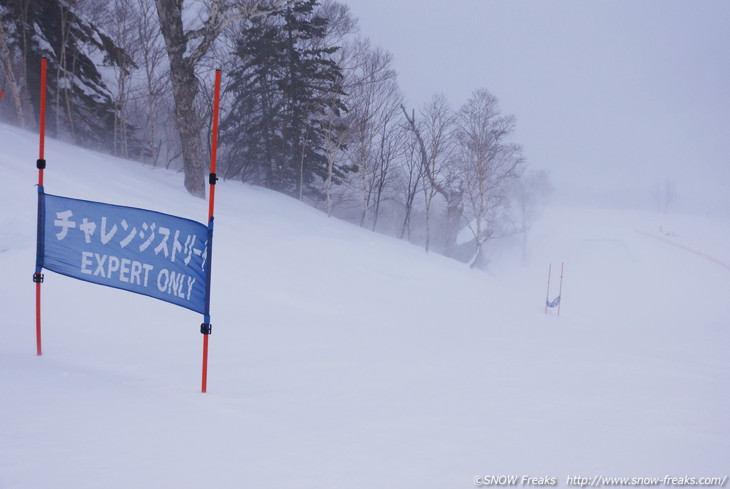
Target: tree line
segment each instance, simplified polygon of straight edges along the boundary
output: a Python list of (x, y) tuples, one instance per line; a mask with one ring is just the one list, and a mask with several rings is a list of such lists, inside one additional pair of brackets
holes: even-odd
[(178, 0), (0, 0), (0, 86), (7, 91), (0, 112), (1, 118), (27, 128), (35, 127), (38, 104), (40, 57), (48, 58), (48, 134), (116, 155), (183, 171), (188, 192), (204, 197), (207, 177), (212, 74), (217, 67), (224, 70), (218, 176), (270, 188), (373, 230), (390, 234), (477, 266), (486, 262), (487, 243), (494, 238), (527, 233), (549, 188), (545, 174), (529, 171), (520, 145), (513, 141), (516, 118), (501, 112), (497, 97), (484, 88), (477, 89), (461, 107), (453, 109), (440, 93), (422, 107), (408, 107), (400, 89), (391, 54), (363, 37), (348, 6), (332, 0), (213, 0), (193, 2)]

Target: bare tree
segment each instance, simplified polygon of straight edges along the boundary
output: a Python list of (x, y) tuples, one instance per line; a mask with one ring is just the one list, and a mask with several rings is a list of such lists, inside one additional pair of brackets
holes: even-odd
[(55, 114), (55, 125), (57, 133), (60, 134), (62, 126), (61, 121), (62, 112), (61, 110), (62, 98), (66, 99), (66, 116), (67, 128), (70, 133), (72, 142), (75, 140), (74, 133), (74, 123), (73, 116), (70, 110), (70, 90), (72, 85), (71, 74), (75, 67), (73, 61), (69, 67), (68, 64), (67, 47), (69, 43), (71, 25), (69, 21), (70, 7), (64, 4), (59, 3), (60, 37), (61, 38), (56, 75)]
[(164, 92), (167, 85), (159, 68), (164, 58), (164, 50), (157, 20), (154, 11), (154, 5), (152, 0), (136, 0), (136, 6), (138, 11), (137, 30), (136, 37), (139, 43), (139, 63), (144, 73), (144, 94), (143, 98), (146, 116), (144, 124), (146, 139), (141, 159), (146, 161), (147, 153), (152, 164), (157, 165), (160, 149), (159, 139), (160, 131), (158, 114), (162, 111), (163, 107), (162, 101)]
[[(360, 40), (356, 48), (352, 77), (349, 85), (344, 89), (350, 95), (347, 101), (352, 137), (349, 143), (351, 161), (358, 170), (358, 186), (361, 198), (361, 225), (369, 227), (371, 223), (370, 210), (375, 192), (375, 179), (374, 175), (377, 171), (378, 149), (383, 143), (383, 138), (391, 138), (385, 133), (396, 129), (394, 124), (401, 98), (396, 79), (396, 73), (392, 67), (392, 54), (380, 48), (373, 48), (368, 40)], [(380, 170), (387, 173), (388, 169), (380, 163)]]
[(459, 161), (464, 176), (466, 205), (470, 213), (467, 219), (467, 225), (474, 235), (475, 251), (469, 262), (470, 267), (475, 267), (482, 256), (484, 244), (493, 234), (493, 220), (496, 216), (496, 211), (507, 204), (506, 182), (519, 176), (519, 169), (523, 160), (520, 146), (509, 142), (509, 138), (514, 131), (515, 117), (500, 115), (497, 98), (484, 88), (476, 91), (458, 113), (458, 123), (457, 138), (459, 146)]
[(446, 227), (442, 233), (445, 237), (444, 250), (446, 254), (452, 254), (456, 245), (456, 238), (463, 214), (462, 189), (462, 179), (452, 164), (454, 145), (455, 118), (444, 96), (437, 94), (421, 112), (421, 120), (417, 121), (414, 112), (409, 116), (405, 108), (401, 107), (419, 148), (421, 164), (424, 178), (423, 185), (425, 204), (426, 228), (426, 252), (431, 249), (431, 208), (435, 195), (440, 194), (446, 202), (447, 208)]
[[(347, 42), (348, 38), (358, 32), (357, 21), (352, 15), (348, 6), (332, 0), (324, 0), (320, 6), (317, 13), (328, 20), (325, 35), (321, 42), (342, 47), (335, 52), (337, 65), (343, 68), (343, 76), (352, 82), (353, 76), (352, 62), (355, 52), (352, 43)], [(328, 111), (325, 115), (324, 128), (324, 153), (327, 160), (327, 176), (324, 183), (325, 187), (326, 209), (328, 216), (332, 216), (334, 209), (333, 189), (335, 165), (342, 154), (348, 140), (352, 135), (351, 126), (348, 122), (348, 116), (339, 114), (336, 106), (339, 102), (333, 97), (329, 103)], [(344, 88), (349, 92), (349, 87)]]
[(176, 124), (182, 144), (186, 188), (191, 194), (201, 197), (205, 196), (204, 180), (206, 164), (204, 160), (201, 142), (201, 131), (204, 124), (200, 115), (195, 109), (195, 102), (200, 86), (195, 69), (227, 25), (237, 20), (265, 15), (285, 8), (302, 0), (207, 0), (204, 5), (204, 14), (208, 16), (195, 28), (185, 28), (183, 18), (184, 0), (156, 0), (157, 11), (168, 57), (170, 70), (170, 78), (175, 106)]
[(28, 126), (32, 126), (36, 123), (35, 116), (35, 112), (32, 106), (29, 90), (28, 61), (29, 57), (29, 37), (32, 37), (32, 33), (28, 27), (29, 8), (32, 0), (16, 0), (18, 19), (20, 22), (20, 47), (21, 51), (19, 60), (20, 66), (18, 76), (18, 82), (23, 115), (23, 119), (27, 122)]
[(113, 146), (114, 153), (125, 158), (129, 157), (128, 115), (133, 71), (136, 67), (136, 61), (139, 57), (141, 47), (136, 26), (139, 22), (138, 12), (132, 0), (112, 0), (106, 4), (103, 10), (99, 11), (96, 15), (101, 17), (98, 21), (103, 25), (106, 31), (114, 40), (117, 45), (125, 51), (128, 56), (121, 57), (118, 63), (113, 65), (113, 70), (115, 77), (115, 86), (112, 91), (114, 98)]
[(394, 176), (392, 169), (395, 161), (404, 155), (405, 132), (401, 123), (396, 118), (398, 115), (396, 105), (394, 109), (391, 113), (393, 120), (386, 121), (379, 136), (379, 141), (373, 167), (373, 173), (370, 186), (373, 202), (372, 230), (374, 231), (376, 228), (381, 209), (381, 205), (387, 189), (393, 186)]
[(326, 115), (324, 126), (324, 152), (327, 162), (327, 176), (325, 180), (325, 187), (326, 209), (327, 215), (331, 217), (334, 209), (333, 190), (335, 164), (343, 151), (346, 141), (350, 138), (351, 134), (349, 130), (349, 126), (345, 123), (344, 118), (336, 114), (332, 106)]
[(402, 204), (404, 208), (404, 215), (399, 238), (410, 240), (411, 234), (411, 218), (417, 193), (419, 189), (424, 172), (423, 173), (420, 157), (415, 137), (407, 138), (404, 145), (404, 155), (399, 173), (401, 190), (404, 198)]
[(423, 187), (426, 210), (426, 252), (430, 249), (431, 226), (431, 211), (433, 200), (438, 191), (438, 187), (446, 185), (449, 180), (453, 179), (452, 170), (450, 164), (453, 157), (454, 145), (453, 135), (455, 123), (455, 118), (444, 95), (438, 93), (422, 111), (423, 130), (427, 154), (427, 166), (423, 169), (427, 177)]
[(323, 0), (317, 11), (317, 15), (326, 18), (328, 21), (325, 37), (331, 44), (343, 44), (346, 39), (358, 31), (357, 19), (352, 14), (349, 6), (333, 0)]

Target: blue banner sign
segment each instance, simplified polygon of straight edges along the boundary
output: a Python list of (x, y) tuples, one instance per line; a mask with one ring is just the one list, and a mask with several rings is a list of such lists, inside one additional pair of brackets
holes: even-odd
[(170, 215), (142, 209), (74, 199), (46, 194), (41, 189), (39, 211), (39, 239), (37, 267), (78, 279), (142, 294), (181, 306), (207, 315), (207, 282), (209, 271), (209, 242), (212, 237), (212, 229), (198, 222)]

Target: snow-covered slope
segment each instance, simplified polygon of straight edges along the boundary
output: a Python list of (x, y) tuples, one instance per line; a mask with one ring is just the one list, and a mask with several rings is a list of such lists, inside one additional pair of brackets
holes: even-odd
[[(565, 487), (569, 476), (725, 476), (730, 470), (730, 359), (730, 221), (716, 218), (550, 207), (531, 233), (526, 263), (518, 250), (502, 252), (487, 272), (472, 271), (457, 262), (335, 220), (283, 196), (237, 183), (221, 182), (217, 196), (208, 394), (199, 393), (202, 344), (199, 315), (149, 298), (73, 280), (48, 272), (43, 287), (43, 357), (35, 356), (34, 272), (37, 135), (0, 125), (0, 307), (0, 489), (195, 488), (331, 488), (474, 487), (476, 475), (550, 476)], [(45, 187), (49, 193), (147, 208), (205, 221), (207, 204), (184, 193), (181, 176), (48, 140)], [(560, 261), (565, 261), (562, 312), (543, 313), (548, 264), (553, 264), (552, 296), (556, 296)]]

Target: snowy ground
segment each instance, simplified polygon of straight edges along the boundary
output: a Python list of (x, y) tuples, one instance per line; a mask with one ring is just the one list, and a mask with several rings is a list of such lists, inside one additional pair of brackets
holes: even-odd
[[(554, 207), (547, 210), (530, 235), (527, 263), (517, 250), (501, 253), (486, 273), (333, 219), (281, 195), (234, 183), (222, 183), (218, 188), (208, 394), (200, 394), (201, 338), (198, 314), (152, 299), (47, 273), (43, 289), (43, 357), (35, 356), (34, 270), (37, 135), (0, 125), (0, 307), (0, 489), (195, 488), (470, 488), (478, 475), (549, 476), (565, 487), (569, 476), (723, 477), (730, 472), (730, 222), (727, 218)], [(184, 193), (180, 176), (48, 141), (45, 188), (50, 193), (146, 208), (206, 221), (207, 204)], [(543, 314), (548, 263), (553, 263), (553, 297), (561, 260), (566, 262), (561, 316)]]

